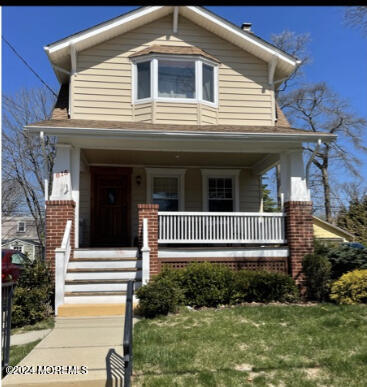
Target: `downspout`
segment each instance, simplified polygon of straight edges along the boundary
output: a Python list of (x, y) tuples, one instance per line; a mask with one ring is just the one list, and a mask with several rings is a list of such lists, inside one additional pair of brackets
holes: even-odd
[(42, 151), (44, 159), (44, 172), (45, 176), (44, 181), (44, 188), (45, 202), (49, 199), (48, 190), (49, 185), (48, 176), (48, 166), (45, 148), (44, 136), (44, 132), (42, 131), (40, 131), (40, 138)]

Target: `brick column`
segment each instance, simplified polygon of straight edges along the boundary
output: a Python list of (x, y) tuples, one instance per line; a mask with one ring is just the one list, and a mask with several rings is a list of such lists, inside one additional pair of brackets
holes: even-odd
[(140, 250), (143, 242), (142, 228), (143, 230), (143, 219), (146, 218), (148, 219), (148, 242), (150, 250), (150, 276), (154, 275), (159, 273), (161, 269), (160, 263), (158, 259), (158, 214), (159, 204), (138, 204), (138, 245)]
[(71, 258), (73, 254), (75, 233), (74, 232), (75, 202), (72, 200), (55, 200), (46, 202), (46, 245), (45, 258), (51, 269), (54, 278), (55, 272), (55, 249), (61, 247), (63, 237), (65, 230), (67, 220), (71, 220), (72, 223), (70, 239), (71, 247)]
[(302, 261), (304, 256), (313, 251), (313, 234), (312, 211), (312, 202), (308, 201), (287, 201), (284, 205), (286, 216), (286, 233), (289, 249), (289, 273), (298, 285), (302, 287), (304, 279), (302, 272)]

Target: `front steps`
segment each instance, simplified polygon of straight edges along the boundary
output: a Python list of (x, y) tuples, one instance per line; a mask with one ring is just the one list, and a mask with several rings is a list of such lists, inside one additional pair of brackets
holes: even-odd
[(64, 304), (58, 308), (58, 316), (89, 316), (112, 315), (124, 314), (127, 287), (127, 283), (130, 279), (135, 281), (135, 290), (141, 286), (141, 271), (142, 263), (136, 248), (118, 248), (116, 249), (75, 249), (73, 258), (69, 260), (66, 275), (64, 293)]

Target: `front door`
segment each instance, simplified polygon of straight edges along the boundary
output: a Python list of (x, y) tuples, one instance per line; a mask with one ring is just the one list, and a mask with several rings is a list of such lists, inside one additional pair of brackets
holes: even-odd
[(118, 247), (129, 246), (130, 242), (130, 188), (131, 168), (105, 167), (91, 167), (91, 190), (92, 194), (91, 201), (91, 245), (95, 247)]

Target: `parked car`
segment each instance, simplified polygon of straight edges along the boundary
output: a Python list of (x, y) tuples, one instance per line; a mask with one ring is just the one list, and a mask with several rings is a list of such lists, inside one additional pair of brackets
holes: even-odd
[(347, 242), (342, 244), (345, 246), (346, 246), (359, 249), (365, 249), (366, 247), (362, 244), (358, 242)]
[(22, 253), (16, 250), (6, 249), (2, 249), (2, 282), (11, 281), (17, 281), (21, 273), (24, 268), (25, 263), (29, 262), (28, 257)]

